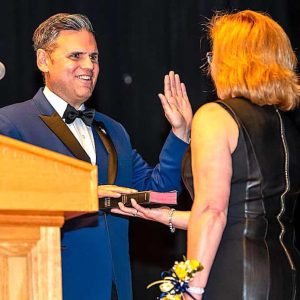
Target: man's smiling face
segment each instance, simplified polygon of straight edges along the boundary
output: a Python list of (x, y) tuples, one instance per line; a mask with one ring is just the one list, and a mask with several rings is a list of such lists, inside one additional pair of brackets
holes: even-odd
[(95, 86), (99, 72), (98, 53), (96, 41), (93, 34), (85, 30), (78, 31), (70, 30), (62, 30), (54, 43), (54, 48), (50, 51), (45, 51), (46, 59), (46, 69), (43, 70), (47, 87), (53, 92), (71, 105), (78, 108), (83, 103), (90, 98)]

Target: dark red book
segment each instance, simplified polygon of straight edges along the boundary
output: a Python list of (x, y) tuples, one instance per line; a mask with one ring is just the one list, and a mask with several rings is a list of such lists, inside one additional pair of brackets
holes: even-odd
[(108, 197), (104, 197), (99, 199), (99, 209), (109, 209), (113, 208), (118, 207), (118, 202), (122, 202), (126, 206), (131, 206), (131, 199), (135, 199), (138, 204), (143, 205), (149, 206), (158, 205), (165, 205), (169, 206), (177, 204), (177, 191), (164, 192), (148, 191), (143, 191), (135, 193), (128, 194), (124, 194), (118, 198)]

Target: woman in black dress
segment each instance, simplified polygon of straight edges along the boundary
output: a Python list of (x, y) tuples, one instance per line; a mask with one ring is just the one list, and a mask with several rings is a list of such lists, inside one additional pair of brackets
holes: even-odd
[[(300, 133), (294, 121), (287, 112), (296, 108), (300, 98), (300, 88), (295, 71), (297, 61), (289, 40), (282, 28), (269, 17), (263, 14), (247, 10), (240, 12), (215, 16), (209, 24), (212, 52), (209, 56), (211, 74), (220, 101), (203, 105), (196, 113), (193, 120), (191, 138), (191, 152), (187, 153), (183, 163), (183, 175), (184, 181), (194, 200), (193, 206), (190, 214), (176, 211), (170, 214), (166, 208), (146, 209), (134, 204), (134, 208), (120, 208), (127, 213), (134, 213), (136, 208), (139, 216), (183, 228), (188, 224), (188, 245), (187, 258), (196, 259), (203, 264), (205, 270), (198, 272), (190, 283), (192, 295), (196, 299), (219, 300), (223, 299), (238, 300), (279, 300), (300, 299), (300, 256), (294, 244), (295, 238), (293, 219), (297, 197), (300, 192)], [(170, 78), (174, 83), (172, 97), (185, 97), (176, 78)], [(187, 294), (184, 299), (192, 299)], [(206, 293), (200, 295), (204, 288)]]

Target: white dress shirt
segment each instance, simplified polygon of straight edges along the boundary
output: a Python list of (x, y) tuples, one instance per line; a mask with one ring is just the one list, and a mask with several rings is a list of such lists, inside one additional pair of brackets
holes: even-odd
[[(96, 155), (94, 139), (91, 127), (86, 125), (80, 118), (76, 118), (72, 124), (66, 124), (83, 148), (90, 158), (92, 164), (96, 165)], [(58, 96), (52, 92), (49, 88), (45, 87), (43, 91), (44, 95), (56, 111), (60, 115), (61, 119), (63, 115), (68, 103)], [(85, 107), (83, 103), (79, 108), (79, 110), (84, 110)]]

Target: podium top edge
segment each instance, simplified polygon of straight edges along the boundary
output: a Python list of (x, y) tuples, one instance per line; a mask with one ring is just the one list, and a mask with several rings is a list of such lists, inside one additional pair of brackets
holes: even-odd
[(8, 147), (11, 148), (36, 155), (41, 157), (48, 158), (55, 161), (83, 169), (88, 170), (92, 170), (96, 168), (98, 168), (90, 163), (80, 160), (74, 157), (72, 157), (44, 148), (11, 138), (0, 134), (0, 145), (3, 145)]

